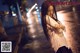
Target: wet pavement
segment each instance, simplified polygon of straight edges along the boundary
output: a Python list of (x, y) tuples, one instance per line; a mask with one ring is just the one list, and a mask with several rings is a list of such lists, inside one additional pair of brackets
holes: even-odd
[[(41, 25), (40, 25), (40, 23), (38, 22), (38, 19), (36, 14), (31, 14), (31, 17), (30, 18), (28, 18), (28, 36), (31, 37), (31, 40), (28, 41), (28, 43), (27, 43), (22, 46), (18, 47), (22, 49), (19, 49), (19, 51), (18, 51), (19, 53), (54, 53), (54, 50), (51, 48), (50, 42), (46, 38), (44, 34), (44, 33)], [(27, 40), (25, 38), (23, 42)], [(21, 44), (21, 43), (20, 44)], [(21, 51), (22, 50), (22, 51)]]

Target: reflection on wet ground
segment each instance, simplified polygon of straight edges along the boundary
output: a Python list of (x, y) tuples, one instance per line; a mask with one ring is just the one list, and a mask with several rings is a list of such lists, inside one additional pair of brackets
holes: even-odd
[[(31, 13), (31, 18), (28, 18), (29, 22), (28, 29), (29, 34), (28, 32), (28, 36), (32, 38), (32, 39), (29, 40), (28, 43), (27, 43), (22, 46), (20, 46), (19, 51), (19, 53), (54, 53), (54, 51), (51, 47), (50, 43), (49, 42), (46, 38), (43, 31), (42, 27), (38, 21), (36, 20), (38, 20), (37, 15), (33, 14), (33, 16)], [(25, 38), (22, 43), (19, 44), (21, 44), (27, 40)]]

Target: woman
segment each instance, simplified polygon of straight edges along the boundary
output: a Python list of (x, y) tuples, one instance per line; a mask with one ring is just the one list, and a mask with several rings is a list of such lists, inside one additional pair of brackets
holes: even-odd
[(54, 17), (56, 16), (54, 16), (56, 12), (55, 11), (55, 7), (51, 1), (44, 1), (42, 5), (41, 12), (42, 19), (41, 17), (42, 21), (42, 24), (44, 32), (48, 40), (50, 40), (52, 47), (52, 49), (53, 47), (55, 51), (57, 51), (59, 47), (66, 46), (67, 46), (66, 40), (63, 34), (63, 30), (66, 28), (57, 20), (58, 19)]

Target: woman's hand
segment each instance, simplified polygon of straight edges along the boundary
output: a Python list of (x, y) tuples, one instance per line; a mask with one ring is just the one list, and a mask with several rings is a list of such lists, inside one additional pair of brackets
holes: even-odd
[(59, 21), (58, 21), (60, 28), (60, 29), (65, 30), (65, 26), (63, 26), (63, 24)]
[(58, 29), (56, 30), (62, 30), (63, 31), (64, 30), (65, 32), (65, 26), (64, 26), (60, 24), (56, 24), (55, 27), (56, 28)]

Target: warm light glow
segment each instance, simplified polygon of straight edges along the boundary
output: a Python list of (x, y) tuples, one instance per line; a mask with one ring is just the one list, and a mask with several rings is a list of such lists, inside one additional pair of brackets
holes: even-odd
[[(60, 22), (65, 26), (64, 20), (65, 16), (66, 15), (62, 12), (64, 11), (61, 11), (57, 12), (57, 17)], [(63, 31), (65, 38), (66, 36), (64, 32), (66, 31)]]
[(65, 15), (64, 15), (63, 11), (59, 11), (58, 13), (57, 11), (57, 17), (59, 21), (63, 24), (64, 24), (64, 19)]
[(32, 38), (36, 38), (37, 35), (33, 35)]
[(37, 3), (35, 3), (28, 12), (28, 13), (32, 13), (30, 12), (36, 7)]
[(37, 3), (35, 3), (29, 10), (27, 14), (28, 19), (30, 16), (31, 11), (37, 6)]
[[(58, 19), (65, 27), (66, 31), (63, 31), (64, 35), (64, 36), (66, 39), (68, 45), (68, 49), (69, 48), (73, 46), (72, 44), (74, 44), (74, 42), (73, 37), (71, 32), (73, 32), (71, 30), (73, 26), (72, 22), (69, 21), (74, 21), (74, 16), (71, 16), (75, 14), (72, 12), (65, 12), (63, 9), (62, 11), (58, 11), (57, 14)], [(56, 38), (57, 38), (57, 37), (56, 36)]]
[(27, 20), (29, 24), (32, 24), (32, 22), (31, 18), (28, 18)]

